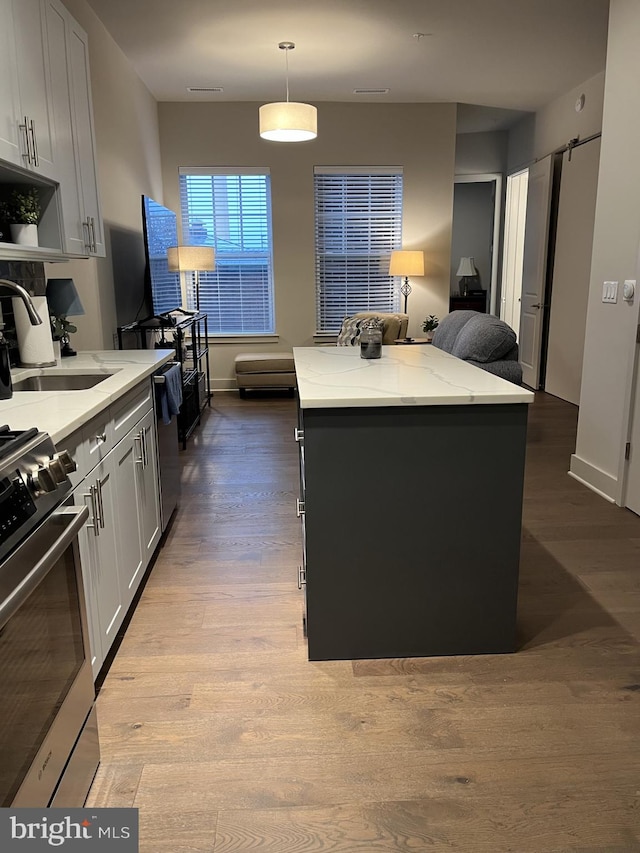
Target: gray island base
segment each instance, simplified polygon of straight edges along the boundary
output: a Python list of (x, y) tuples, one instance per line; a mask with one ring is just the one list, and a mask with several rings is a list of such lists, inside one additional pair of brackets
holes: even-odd
[[(492, 376), (491, 402), (482, 404), (482, 393), (461, 404), (446, 405), (446, 393), (433, 392), (434, 405), (413, 394), (413, 405), (366, 403), (370, 388), (384, 383), (384, 372), (367, 372), (367, 392), (354, 392), (353, 406), (345, 399), (344, 382), (355, 384), (360, 365), (352, 360), (350, 377), (343, 373), (339, 402), (334, 407), (312, 390), (322, 384), (326, 398), (332, 396), (307, 349), (295, 350), (300, 396), (301, 455), (306, 561), (306, 618), (309, 660), (405, 657), (507, 653), (516, 650), (516, 619), (527, 412), (532, 393)], [(416, 383), (416, 367), (434, 373), (433, 357), (393, 355), (396, 371), (410, 370)], [(465, 365), (473, 374), (463, 377), (468, 385), (481, 370)], [(451, 366), (459, 389), (460, 362)], [(450, 364), (436, 363), (440, 379)], [(504, 402), (496, 402), (495, 395), (504, 385)], [(403, 353), (435, 348), (397, 348)]]

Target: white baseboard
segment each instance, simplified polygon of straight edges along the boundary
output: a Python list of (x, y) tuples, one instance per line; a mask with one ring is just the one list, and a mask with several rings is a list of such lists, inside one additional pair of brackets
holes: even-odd
[(569, 475), (611, 503), (616, 503), (616, 496), (618, 492), (618, 483), (616, 478), (593, 465), (575, 454), (572, 454), (570, 465)]

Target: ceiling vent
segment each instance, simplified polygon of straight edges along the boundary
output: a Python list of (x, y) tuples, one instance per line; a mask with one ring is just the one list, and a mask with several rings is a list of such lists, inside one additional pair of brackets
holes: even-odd
[(390, 90), (389, 88), (357, 88), (353, 90), (353, 94), (368, 95), (374, 95), (389, 94)]
[(221, 93), (225, 90), (221, 87), (187, 87), (187, 91), (195, 93)]

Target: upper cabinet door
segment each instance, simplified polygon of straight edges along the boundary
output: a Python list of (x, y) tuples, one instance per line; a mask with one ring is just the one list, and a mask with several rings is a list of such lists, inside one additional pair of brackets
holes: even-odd
[(13, 9), (12, 0), (0, 0), (0, 159), (21, 166), (25, 165), (22, 154), (26, 151), (25, 138), (20, 136), (20, 110), (17, 63), (14, 38)]
[(70, 74), (72, 91), (72, 109), (74, 117), (74, 138), (79, 178), (84, 211), (84, 220), (89, 233), (90, 249), (91, 254), (102, 257), (106, 255), (100, 206), (96, 162), (96, 151), (93, 120), (88, 47), (86, 33), (71, 19), (69, 39)]
[(53, 125), (50, 108), (48, 69), (46, 62), (46, 53), (44, 19), (44, 10), (41, 0), (12, 0), (15, 47), (15, 56), (18, 79), (20, 110), (15, 119), (22, 138), (22, 165), (40, 175), (55, 180), (59, 179), (55, 160), (55, 149)]
[(73, 138), (72, 104), (69, 75), (68, 36), (68, 12), (55, 0), (44, 0), (48, 54), (48, 63), (51, 85), (51, 104), (56, 133), (56, 152), (60, 183), (59, 188), (62, 216), (63, 251), (69, 254), (86, 256), (89, 252), (88, 233), (83, 220), (83, 211)]
[(62, 210), (64, 250), (67, 254), (105, 256), (102, 222), (99, 209), (89, 71), (87, 36), (59, 0), (42, 0), (46, 19), (47, 62), (51, 81), (51, 105), (56, 131), (56, 151), (60, 180), (59, 192)]

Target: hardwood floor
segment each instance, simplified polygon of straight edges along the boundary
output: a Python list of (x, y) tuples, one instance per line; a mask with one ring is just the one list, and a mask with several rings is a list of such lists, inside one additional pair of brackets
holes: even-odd
[(640, 518), (599, 498), (566, 474), (575, 443), (576, 408), (541, 394), (530, 412), (519, 607), (520, 650), (514, 655), (308, 663), (302, 627), (302, 595), (296, 587), (301, 537), (295, 511), (298, 482), (294, 400), (280, 398), (239, 400), (231, 395), (217, 395), (211, 412), (185, 451), (182, 503), (98, 698), (102, 759), (88, 805), (139, 807), (142, 853), (185, 853), (189, 851), (291, 853), (370, 851), (462, 851), (466, 853), (627, 853), (640, 851)]

